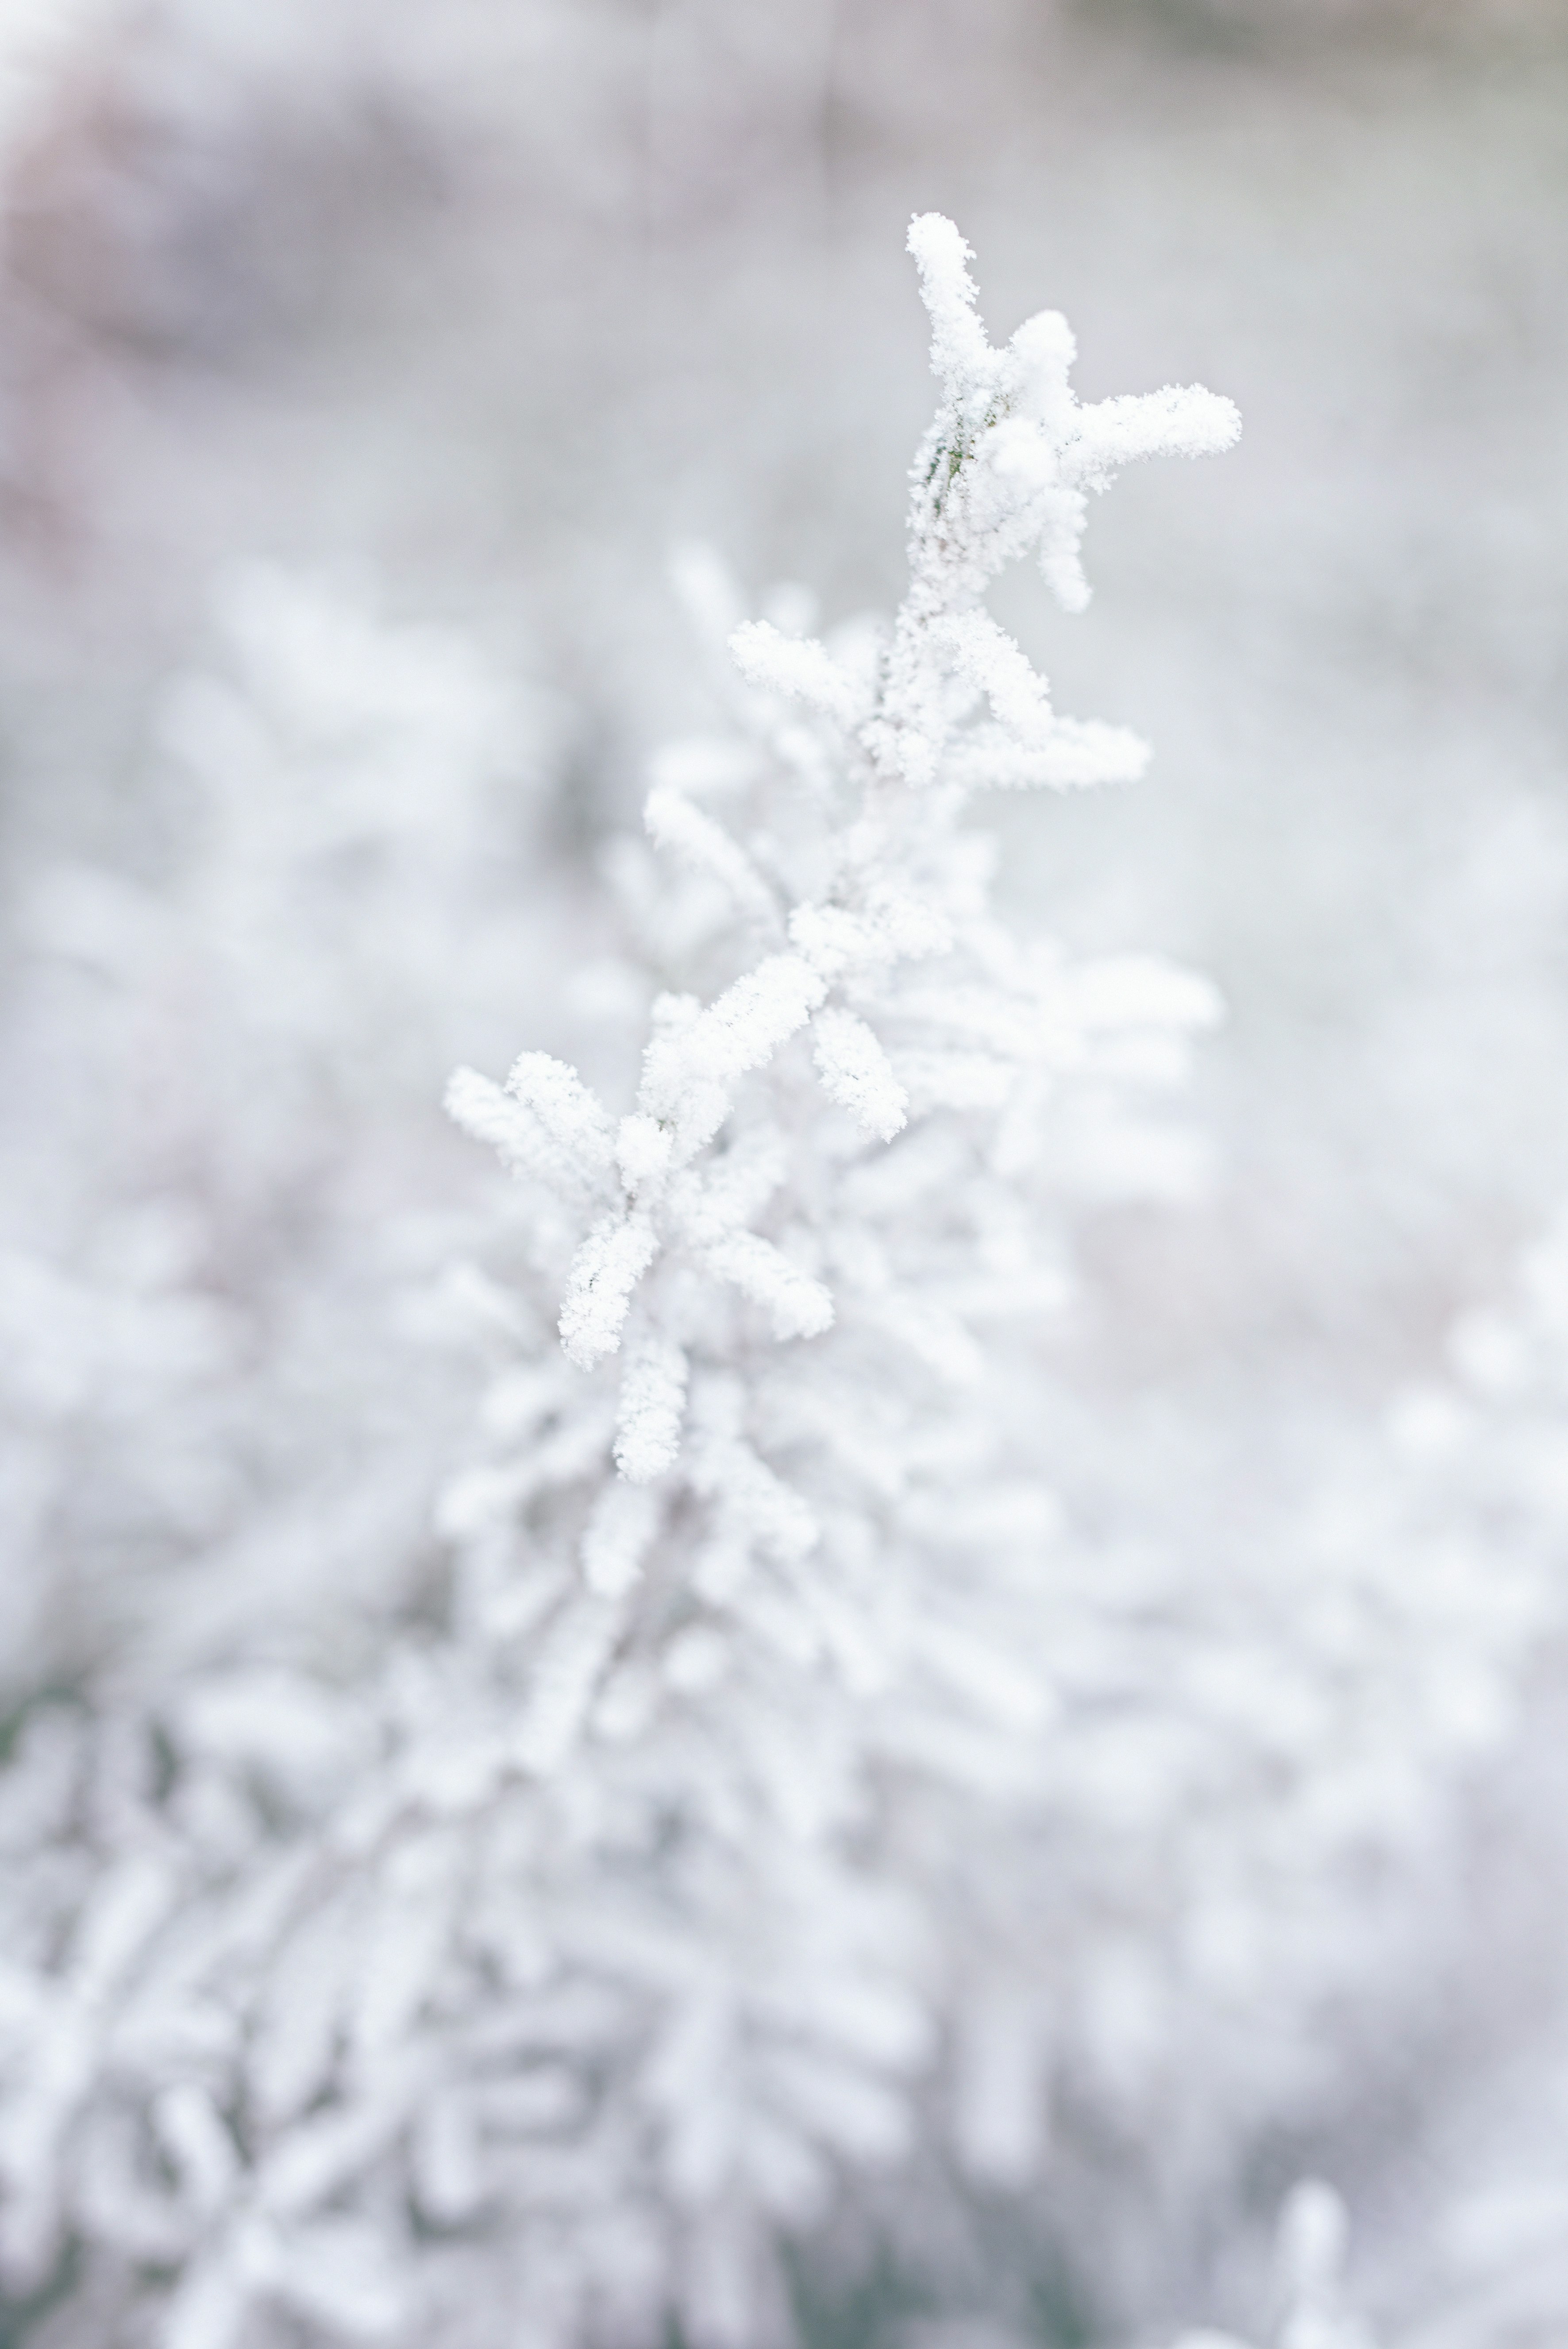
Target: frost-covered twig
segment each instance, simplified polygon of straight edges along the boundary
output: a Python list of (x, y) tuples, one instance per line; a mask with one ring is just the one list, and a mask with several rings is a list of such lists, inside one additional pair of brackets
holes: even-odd
[(1033, 1164), (1076, 1086), (1124, 1090), (1129, 1042), (1175, 1044), (1215, 1016), (1212, 990), (1149, 957), (1084, 968), (1012, 938), (988, 911), (991, 844), (961, 823), (977, 785), (1075, 784), (1137, 771), (1130, 736), (1064, 719), (981, 597), (1005, 562), (1037, 547), (1060, 601), (1077, 604), (1083, 495), (1130, 455), (1226, 445), (1234, 411), (1199, 390), (1079, 408), (1066, 387), (1067, 329), (1047, 316), (993, 352), (978, 323), (957, 232), (932, 216), (913, 225), (943, 402), (914, 471), (911, 590), (888, 641), (810, 642), (758, 621), (734, 630), (735, 731), (661, 761), (647, 829), (678, 875), (654, 882), (634, 847), (617, 867), (639, 939), (615, 984), (651, 999), (634, 1096), (619, 1108), (558, 1060), (527, 1051), (504, 1085), (462, 1071), (449, 1106), (521, 1180), (515, 1211), (459, 1288), (499, 1358), (479, 1452), (444, 1495), (451, 1601), (438, 1622), (388, 1622), (382, 1670), (358, 1683), (279, 1665), (207, 1671), (85, 1741), (44, 1709), (8, 1788), (35, 1927), (9, 1996), (0, 2164), (15, 2196), (5, 2256), (23, 2290), (77, 2246), (58, 2337), (85, 2341), (109, 2302), (170, 2349), (374, 2335), (434, 2344), (657, 2339), (673, 2314), (694, 2343), (756, 2345), (789, 2330), (779, 2241), (823, 2218), (840, 2177), (895, 2163), (912, 2146), (917, 2085), (941, 2061), (955, 2075), (957, 2145), (981, 2175), (1018, 2183), (1035, 2160), (1046, 2044), (1028, 1907), (966, 1899), (973, 1850), (1040, 1804), (1065, 1660), (1050, 1651), (1041, 1577), (1070, 1584), (1055, 1506), (1011, 1432), (1008, 1326), (1032, 1327), (1059, 1292), (1050, 1198)]

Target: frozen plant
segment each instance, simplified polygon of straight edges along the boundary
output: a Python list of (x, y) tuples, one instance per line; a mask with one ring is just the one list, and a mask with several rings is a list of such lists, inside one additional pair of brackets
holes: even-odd
[[(1059, 1664), (1042, 1631), (1092, 1564), (1066, 1546), (1007, 1389), (1061, 1280), (1039, 1158), (1072, 1094), (1164, 1081), (1212, 991), (1150, 957), (1083, 965), (1012, 939), (987, 909), (991, 844), (962, 822), (976, 789), (1087, 785), (1139, 772), (1144, 750), (1122, 730), (1065, 719), (983, 597), (1004, 564), (1035, 551), (1059, 602), (1078, 606), (1087, 498), (1132, 456), (1228, 447), (1235, 410), (1201, 388), (1080, 406), (1068, 385), (1072, 337), (1051, 313), (989, 346), (954, 228), (933, 215), (912, 227), (942, 398), (913, 471), (910, 590), (890, 635), (819, 642), (768, 619), (733, 626), (737, 725), (659, 762), (645, 825), (679, 877), (655, 884), (634, 849), (616, 867), (642, 944), (589, 981), (602, 1002), (651, 999), (634, 1094), (619, 1112), (561, 1061), (526, 1051), (503, 1086), (461, 1071), (449, 1102), (520, 1178), (514, 1203), (451, 1297), (495, 1350), (481, 1449), (444, 1494), (451, 1588), (439, 1619), (389, 1620), (380, 1671), (357, 1677), (294, 1660), (192, 1670), (139, 1713), (107, 1710), (88, 1734), (46, 1707), (26, 1724), (1, 1817), (25, 1927), (5, 1989), (0, 2167), (11, 2195), (1, 2251), (18, 2292), (60, 2285), (44, 2330), (57, 2349), (125, 2324), (172, 2349), (369, 2337), (459, 2345), (686, 2339), (751, 2349), (790, 2328), (779, 2245), (823, 2220), (839, 2180), (910, 2152), (923, 2076), (952, 2075), (960, 2151), (1016, 2184), (1037, 2158), (1041, 2050), (1018, 1926), (968, 1901), (969, 1866), (1038, 1802)], [(711, 607), (723, 591), (698, 567), (687, 584)]]
[[(1408, 2097), (1414, 2116), (1383, 2155), (1380, 2293), (1405, 2344), (1470, 2349), (1554, 2337), (1564, 2294), (1563, 2136), (1568, 2045), (1555, 1956), (1564, 1851), (1556, 1799), (1564, 1630), (1563, 1540), (1568, 1523), (1568, 1217), (1561, 1216), (1528, 1247), (1499, 1298), (1460, 1315), (1447, 1335), (1443, 1372), (1405, 1390), (1383, 1423), (1324, 1449), (1298, 1526), (1237, 1576), (1176, 1582), (1158, 1679), (1139, 1682), (1139, 1725), (1122, 1737), (1123, 1760), (1149, 1737), (1162, 1765), (1163, 1800), (1106, 1866), (1107, 1886), (1145, 1889), (1134, 1939), (1142, 1962), (1170, 1953), (1184, 2054), (1178, 2095), (1132, 2107), (1168, 2162), (1177, 2115), (1199, 2096), (1225, 2159), (1236, 2161), (1253, 2117), (1336, 2141), (1367, 2178), (1365, 2116), (1393, 2094)], [(1323, 2302), (1284, 2325), (1282, 2343), (1360, 2340), (1342, 2302)], [(1118, 1642), (1124, 1671), (1139, 1648)]]

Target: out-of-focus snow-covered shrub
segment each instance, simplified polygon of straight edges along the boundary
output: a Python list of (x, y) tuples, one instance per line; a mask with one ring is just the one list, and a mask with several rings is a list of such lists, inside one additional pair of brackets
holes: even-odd
[(1457, 1649), (1446, 1673), (1450, 1700), (1470, 1708), (1498, 1754), (1497, 1786), (1455, 1843), (1448, 1887), (1465, 1920), (1456, 1941), (1465, 2010), (1452, 2068), (1423, 2083), (1429, 2111), (1418, 2193), (1388, 2191), (1393, 2215), (1379, 2282), (1411, 2349), (1529, 2349), (1557, 2337), (1568, 2295), (1564, 2218), (1568, 2211), (1568, 2020), (1558, 1948), (1563, 1893), (1560, 1802), (1564, 1756), (1562, 1696), (1568, 1610), (1568, 1215), (1560, 1212), (1523, 1251), (1493, 1300), (1469, 1308), (1449, 1330), (1443, 1372), (1405, 1391), (1389, 1414), (1390, 1467), (1377, 1534), (1404, 1557), (1412, 1587), (1453, 1620)]
[(163, 872), (75, 864), (22, 879), (5, 1044), (18, 1090), (5, 1184), (6, 1516), (13, 1596), (4, 1679), (16, 1692), (125, 1640), (223, 1640), (225, 1622), (261, 1609), (276, 1619), (291, 1576), (315, 1608), (325, 1570), (346, 1599), (420, 1547), (423, 1420), (438, 1409), (421, 1347), (395, 1340), (382, 1293), (432, 1275), (441, 1242), (419, 1236), (418, 1216), (447, 1214), (458, 1162), (430, 1103), (454, 1051), (490, 1048), (513, 999), (532, 999), (542, 932), (530, 865), (540, 856), (558, 726), (546, 707), (500, 685), (459, 635), (383, 622), (345, 592), (260, 568), (235, 575), (220, 594), (217, 662), (180, 680), (161, 709), (159, 792), (174, 841)]
[(1412, 1488), (1421, 1495), (1434, 1533), (1488, 1550), (1495, 1571), (1529, 1569), (1548, 1590), (1557, 1578), (1568, 1515), (1568, 1455), (1561, 1434), (1568, 1401), (1568, 1213), (1563, 1213), (1522, 1254), (1508, 1293), (1495, 1304), (1473, 1307), (1452, 1324), (1446, 1345), (1448, 1377), (1409, 1389), (1396, 1403), (1390, 1431), (1396, 1448), (1410, 1464)]

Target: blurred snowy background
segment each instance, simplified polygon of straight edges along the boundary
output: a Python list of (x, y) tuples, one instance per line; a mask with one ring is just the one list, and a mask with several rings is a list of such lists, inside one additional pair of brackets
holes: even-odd
[[(1301, 1731), (1301, 1767), (1376, 1817), (1353, 1866), (1274, 1909), (1268, 1760), (1233, 1786), (1241, 1933), (1182, 2059), (1136, 2083), (1163, 1920), (1135, 1870), (1105, 1978), (1120, 2078), (1076, 2087), (1078, 2149), (1056, 2189), (980, 2204), (954, 2231), (923, 2343), (1159, 2336), (1197, 2320), (1268, 2326), (1258, 2246), (1295, 2178), (1321, 2169), (1352, 2205), (1359, 2292), (1391, 2342), (1520, 2349), (1568, 2336), (1568, 1837), (1560, 1584), (1568, 1572), (1568, 1278), (1552, 1221), (1568, 1189), (1568, 12), (1548, 0), (273, 0), (0, 5), (0, 754), (5, 769), (0, 1230), (6, 1703), (287, 1645), (279, 1623), (348, 1656), (389, 1587), (418, 1603), (432, 1495), (472, 1403), (415, 1308), (486, 1177), (438, 1111), (453, 1061), (499, 1071), (523, 1041), (583, 1051), (597, 1009), (556, 984), (562, 956), (602, 924), (599, 843), (634, 814), (650, 751), (700, 710), (701, 678), (666, 581), (672, 544), (711, 540), (752, 590), (807, 580), (830, 620), (898, 597), (906, 459), (929, 410), (923, 328), (901, 247), (913, 209), (950, 212), (977, 249), (994, 331), (1047, 301), (1073, 321), (1084, 398), (1197, 378), (1238, 400), (1246, 437), (1222, 465), (1141, 471), (1094, 518), (1089, 613), (1065, 620), (1021, 580), (998, 603), (1070, 710), (1133, 725), (1157, 750), (1141, 786), (999, 809), (1008, 904), (1077, 947), (1160, 949), (1215, 977), (1230, 1019), (1200, 1050), (1188, 1150), (1156, 1198), (1101, 1195), (1074, 1232), (1078, 1283), (1037, 1429), (1040, 1464), (1111, 1557), (1147, 1560), (1178, 1632), (1244, 1660), (1208, 1701), (1245, 1713), (1248, 1650), (1314, 1653), (1343, 1702)], [(897, 2230), (880, 2288), (823, 2251), (800, 2292), (823, 2342), (892, 2341), (931, 2285)]]

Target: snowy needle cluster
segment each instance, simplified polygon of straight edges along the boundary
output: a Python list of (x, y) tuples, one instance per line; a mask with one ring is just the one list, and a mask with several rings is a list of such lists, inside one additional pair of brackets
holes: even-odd
[[(10, 1917), (0, 2010), (0, 2259), (50, 2349), (122, 2340), (189, 2349), (380, 2339), (459, 2349), (683, 2339), (748, 2349), (790, 2331), (779, 2246), (821, 2221), (842, 2178), (899, 2162), (929, 2097), (981, 2178), (1018, 2185), (1039, 2157), (1049, 1964), (1014, 1855), (1053, 1800), (1053, 1735), (1088, 1653), (1051, 1640), (1092, 1571), (1032, 1474), (1016, 1381), (1062, 1284), (1049, 1170), (1064, 1119), (1167, 1080), (1215, 1004), (1208, 986), (1150, 958), (1077, 965), (1009, 935), (987, 907), (992, 844), (963, 822), (976, 790), (1127, 780), (1145, 752), (1124, 730), (1066, 719), (983, 600), (1003, 565), (1033, 553), (1061, 605), (1087, 599), (1078, 551), (1088, 500), (1131, 458), (1229, 447), (1236, 412), (1202, 388), (1078, 404), (1066, 323), (1045, 313), (992, 348), (952, 224), (927, 215), (912, 227), (941, 401), (913, 471), (910, 590), (892, 628), (822, 643), (766, 620), (733, 627), (734, 724), (663, 757), (645, 811), (663, 878), (628, 844), (616, 867), (633, 942), (599, 998), (646, 1009), (633, 1094), (608, 1102), (561, 1061), (526, 1051), (503, 1085), (461, 1070), (449, 1106), (518, 1178), (506, 1209), (446, 1292), (493, 1357), (480, 1438), (438, 1505), (450, 1572), (441, 1597), (388, 1605), (371, 1670), (302, 1655), (198, 1664), (26, 1709), (0, 1803)], [(721, 591), (698, 565), (687, 584), (711, 611)]]

